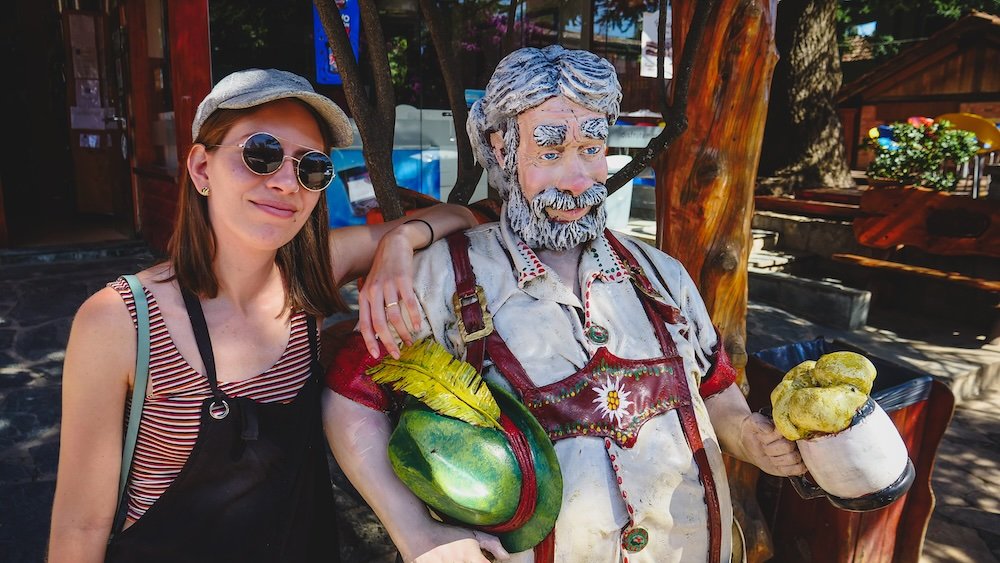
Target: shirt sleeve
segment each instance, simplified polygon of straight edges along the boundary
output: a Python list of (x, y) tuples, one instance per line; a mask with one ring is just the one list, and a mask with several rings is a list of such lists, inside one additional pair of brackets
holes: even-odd
[[(723, 347), (723, 340), (718, 330), (713, 324), (703, 300), (693, 280), (679, 261), (657, 249), (644, 245), (640, 252), (657, 271), (648, 273), (651, 283), (663, 285), (667, 296), (676, 304), (688, 325), (688, 331), (681, 333), (691, 344), (694, 349), (696, 360), (704, 374), (698, 383), (700, 396), (708, 398), (724, 390), (736, 381), (736, 371)], [(633, 244), (640, 245), (644, 243), (632, 240)]]
[[(376, 384), (365, 371), (378, 364), (387, 352), (380, 342), (380, 358), (374, 358), (370, 356), (360, 333), (353, 332), (336, 342), (336, 350), (331, 354), (332, 360), (326, 374), (326, 384), (333, 391), (364, 406), (392, 414), (402, 403), (402, 394), (380, 384)], [(422, 313), (420, 328), (413, 336), (415, 341), (432, 336), (441, 343), (445, 332), (444, 321), (450, 310), (445, 288), (454, 287), (453, 276), (449, 278), (451, 267), (446, 243), (439, 241), (415, 256), (415, 272), (413, 285)]]
[(333, 391), (355, 402), (379, 411), (389, 412), (393, 409), (395, 402), (393, 394), (386, 388), (376, 383), (367, 375), (366, 370), (377, 364), (385, 354), (385, 348), (381, 347), (380, 358), (372, 358), (368, 352), (361, 334), (354, 331), (341, 341), (333, 353), (333, 359), (326, 373), (326, 384)]
[(737, 372), (733, 367), (716, 329), (716, 345), (709, 357), (710, 367), (701, 381), (699, 388), (699, 393), (704, 400), (724, 390), (736, 381)]

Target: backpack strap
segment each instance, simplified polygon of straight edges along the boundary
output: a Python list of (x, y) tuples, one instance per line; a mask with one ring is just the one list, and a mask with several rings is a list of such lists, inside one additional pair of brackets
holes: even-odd
[(127, 503), (125, 499), (125, 490), (131, 470), (134, 453), (147, 386), (150, 355), (150, 324), (148, 303), (143, 286), (135, 275), (122, 276), (128, 284), (132, 293), (136, 310), (137, 340), (135, 374), (130, 409), (123, 446), (117, 507), (111, 533), (111, 538), (122, 529), (127, 512)]

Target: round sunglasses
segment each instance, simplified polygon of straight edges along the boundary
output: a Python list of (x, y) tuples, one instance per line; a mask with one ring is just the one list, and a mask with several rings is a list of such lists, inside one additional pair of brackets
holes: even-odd
[[(322, 152), (312, 149), (298, 157), (286, 156), (278, 137), (266, 132), (258, 132), (249, 136), (244, 142), (237, 145), (206, 145), (214, 147), (242, 149), (242, 160), (246, 167), (255, 174), (263, 176), (274, 174), (283, 164), (285, 159), (294, 160), (296, 176), (301, 186), (310, 191), (318, 192), (326, 189), (332, 181), (334, 174), (334, 166), (329, 156)], [(285, 140), (290, 143), (305, 148), (309, 147)]]

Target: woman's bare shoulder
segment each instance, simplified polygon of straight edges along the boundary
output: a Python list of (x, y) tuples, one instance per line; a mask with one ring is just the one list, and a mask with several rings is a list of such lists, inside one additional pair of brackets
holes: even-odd
[(134, 333), (133, 325), (128, 307), (117, 290), (109, 286), (100, 290), (88, 298), (77, 311), (73, 324), (73, 332), (86, 331), (94, 330), (106, 335), (123, 336), (129, 333)]

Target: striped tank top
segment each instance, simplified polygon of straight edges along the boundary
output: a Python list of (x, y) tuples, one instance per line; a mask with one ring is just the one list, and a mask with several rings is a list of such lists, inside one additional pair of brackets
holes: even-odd
[[(149, 306), (150, 328), (150, 357), (148, 386), (136, 444), (132, 472), (128, 486), (128, 517), (137, 521), (168, 488), (183, 468), (198, 437), (200, 410), (203, 401), (212, 394), (206, 377), (193, 369), (179, 353), (168, 331), (155, 299), (148, 289), (144, 289)], [(280, 359), (264, 373), (240, 381), (219, 383), (220, 391), (231, 397), (245, 397), (261, 403), (290, 403), (310, 377), (310, 356), (306, 313), (299, 311), (292, 315), (289, 341)], [(133, 296), (126, 280), (120, 278), (108, 285), (119, 293), (125, 302), (135, 325), (137, 321)]]

